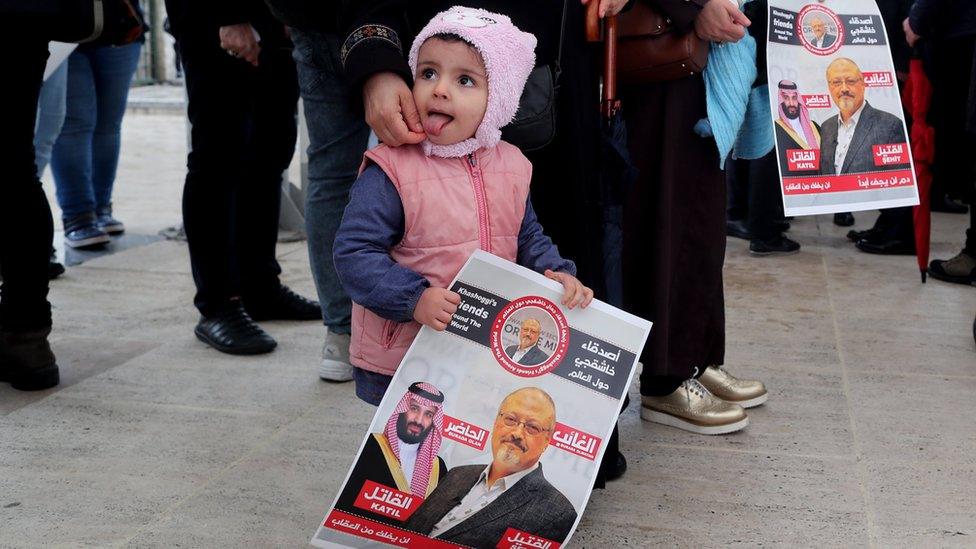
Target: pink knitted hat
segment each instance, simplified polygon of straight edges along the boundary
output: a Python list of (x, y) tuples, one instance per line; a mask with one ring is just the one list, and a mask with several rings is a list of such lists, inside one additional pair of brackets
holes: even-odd
[(409, 56), (411, 71), (416, 72), (419, 48), (432, 35), (447, 33), (457, 35), (477, 48), (485, 64), (488, 82), (488, 96), (486, 113), (474, 137), (451, 145), (437, 145), (427, 140), (422, 143), (427, 156), (458, 157), (466, 155), (480, 148), (493, 148), (501, 139), (501, 128), (514, 119), (525, 83), (535, 64), (535, 54), (536, 38), (531, 34), (519, 30), (507, 16), (479, 9), (457, 6), (436, 15), (419, 33), (413, 43)]

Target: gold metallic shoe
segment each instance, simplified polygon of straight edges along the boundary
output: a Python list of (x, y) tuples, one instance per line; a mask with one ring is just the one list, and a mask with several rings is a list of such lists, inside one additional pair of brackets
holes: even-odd
[(737, 404), (747, 409), (762, 405), (768, 398), (768, 393), (763, 383), (759, 381), (747, 380), (742, 380), (733, 376), (720, 366), (709, 366), (699, 378), (700, 382), (715, 396), (723, 400)]
[(714, 396), (697, 379), (688, 379), (678, 389), (669, 395), (660, 397), (642, 396), (641, 418), (645, 420), (671, 426), (698, 434), (711, 435), (731, 433), (745, 428), (748, 424), (748, 418), (745, 411), (740, 405), (724, 401)]

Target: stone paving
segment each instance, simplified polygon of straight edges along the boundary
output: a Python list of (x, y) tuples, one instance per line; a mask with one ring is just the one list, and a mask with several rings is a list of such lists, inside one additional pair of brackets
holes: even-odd
[[(970, 330), (976, 308), (976, 289), (932, 281), (922, 286), (912, 257), (873, 257), (856, 252), (828, 217), (798, 219), (791, 234), (805, 246), (798, 256), (760, 259), (749, 257), (743, 241), (730, 240), (727, 259), (728, 367), (741, 376), (762, 378), (772, 390), (768, 404), (751, 412), (749, 429), (730, 436), (704, 437), (641, 421), (634, 405), (621, 418), (622, 447), (631, 465), (625, 478), (594, 494), (572, 544), (577, 547), (976, 547), (976, 351)], [(28, 395), (0, 385), (0, 547), (304, 547), (344, 477), (373, 411), (354, 397), (351, 385), (322, 383), (315, 374), (324, 329), (315, 323), (271, 322), (264, 325), (281, 344), (272, 355), (234, 358), (206, 348), (193, 337), (192, 286), (185, 243), (157, 241), (84, 262), (51, 285), (56, 324), (52, 341), (64, 374), (60, 388)], [(125, 119), (123, 153), (115, 198), (116, 211), (133, 235), (149, 235), (178, 222), (186, 143), (184, 123), (178, 109), (155, 111), (132, 113)], [(286, 283), (309, 296), (314, 294), (304, 242), (278, 246)], [(933, 258), (954, 254), (961, 245), (965, 216), (934, 215)], [(870, 225), (875, 213), (857, 213), (859, 229)]]

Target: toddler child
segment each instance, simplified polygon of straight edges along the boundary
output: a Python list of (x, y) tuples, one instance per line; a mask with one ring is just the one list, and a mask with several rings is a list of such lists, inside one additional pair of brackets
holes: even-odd
[(594, 293), (576, 279), (574, 262), (561, 258), (554, 243), (544, 234), (528, 197), (532, 166), (517, 148), (501, 140), (501, 128), (514, 118), (525, 82), (534, 65), (535, 37), (516, 28), (506, 16), (472, 8), (456, 7), (435, 16), (415, 39), (408, 59), (415, 78), (413, 94), (427, 138), (423, 143), (392, 148), (382, 145), (368, 151), (358, 179), (354, 184), (334, 245), (334, 261), (339, 278), (353, 301), (350, 355), (358, 397), (378, 406), (395, 371), (422, 325), (444, 331), (461, 300), (458, 294), (446, 289), (472, 252), (479, 248), (544, 274), (564, 286), (563, 304), (570, 308), (589, 305)]

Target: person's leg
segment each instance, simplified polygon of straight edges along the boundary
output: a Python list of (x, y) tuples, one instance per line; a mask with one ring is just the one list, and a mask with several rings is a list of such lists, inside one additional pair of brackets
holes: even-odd
[(970, 222), (969, 227), (966, 232), (966, 239), (964, 248), (964, 252), (971, 257), (976, 258), (976, 208), (972, 207), (976, 205), (976, 201), (970, 205), (969, 215), (970, 213)]
[(393, 377), (359, 368), (354, 368), (354, 374), (356, 396), (365, 402), (377, 406), (380, 404), (392, 380)]
[(727, 236), (743, 239), (751, 239), (751, 232), (748, 224), (749, 206), (749, 161), (742, 159), (730, 159), (726, 162), (726, 186), (728, 195), (727, 216)]
[(26, 390), (45, 389), (58, 384), (59, 378), (58, 369), (47, 341), (51, 326), (51, 310), (48, 300), (48, 259), (53, 237), (53, 224), (50, 207), (37, 176), (33, 143), (37, 106), (47, 54), (47, 41), (14, 36), (5, 31), (0, 36), (0, 48), (9, 54), (0, 57), (0, 71), (7, 79), (0, 90), (0, 116), (3, 120), (3, 129), (0, 133), (0, 162), (6, 169), (0, 181), (0, 335), (0, 381), (9, 381), (15, 389)]
[(711, 434), (730, 432), (743, 428), (749, 421), (741, 407), (718, 400), (693, 378), (701, 375), (707, 365), (720, 365), (724, 362), (725, 326), (722, 274), (726, 239), (725, 210), (727, 206), (723, 174), (718, 165), (714, 143), (692, 133), (693, 122), (705, 116), (704, 82), (698, 78), (623, 90), (629, 138), (628, 144), (641, 175), (627, 204), (625, 239), (625, 297), (630, 311), (655, 323), (641, 358), (643, 365), (640, 382), (643, 418), (698, 433)]
[(66, 112), (66, 100), (68, 64), (65, 60), (44, 82), (41, 89), (34, 140), (35, 155), (38, 177), (42, 177), (51, 159), (52, 151), (64, 123)]
[(293, 30), (294, 51), (309, 138), (308, 155), (308, 183), (305, 200), (305, 215), (310, 264), (318, 293), (325, 324), (333, 334), (350, 334), (351, 302), (338, 279), (333, 262), (333, 242), (367, 145), (369, 129), (361, 115), (355, 111), (341, 75), (339, 51), (341, 41), (338, 36)]
[(253, 81), (251, 67), (220, 50), (217, 29), (212, 29), (213, 36), (205, 35), (206, 29), (189, 28), (180, 38), (188, 98), (188, 116), (191, 126), (191, 147), (188, 157), (188, 170), (183, 195), (183, 214), (193, 275), (197, 290), (194, 302), (204, 317), (214, 316), (231, 307), (230, 300), (241, 295), (235, 273), (235, 189), (244, 175), (243, 164)]
[(63, 218), (69, 219), (82, 214), (94, 213), (95, 204), (92, 186), (92, 142), (97, 114), (96, 94), (91, 52), (76, 49), (68, 58), (68, 73), (66, 97), (66, 114), (62, 130), (53, 148), (51, 166), (56, 188), (56, 194)]
[(774, 150), (761, 158), (749, 161), (749, 224), (752, 234), (750, 245), (750, 254), (760, 256), (790, 254), (799, 251), (801, 245), (783, 235), (781, 196), (779, 188), (779, 178), (776, 151)]
[(279, 221), (282, 177), (294, 154), (297, 135), (296, 115), (298, 95), (297, 78), (290, 52), (280, 49), (267, 49), (262, 52), (260, 65), (256, 70), (254, 81), (254, 102), (246, 149), (246, 172), (238, 188), (236, 211), (237, 232), (235, 242), (241, 285), (241, 293), (246, 309), (255, 300), (261, 300), (275, 293), (280, 285), (279, 277), (281, 270), (275, 256)]
[(230, 56), (220, 48), (218, 27), (201, 24), (187, 26), (178, 37), (184, 67), (188, 101), (187, 113), (191, 126), (191, 147), (187, 162), (188, 170), (183, 195), (183, 216), (196, 292), (193, 302), (203, 316), (194, 331), (197, 338), (222, 352), (234, 354), (254, 354), (271, 352), (277, 343), (246, 315), (240, 300), (240, 282), (238, 276), (236, 194), (245, 177), (248, 140), (255, 97), (256, 69), (244, 61)]
[(95, 201), (92, 183), (92, 143), (97, 114), (97, 107), (93, 65), (93, 54), (91, 50), (75, 50), (68, 58), (68, 71), (66, 101), (66, 115), (62, 130), (53, 148), (51, 167), (55, 183), (57, 199), (62, 211), (65, 242), (69, 247), (83, 248), (101, 245), (109, 241), (108, 235), (96, 227)]
[(92, 181), (96, 212), (99, 216), (100, 225), (107, 232), (121, 232), (122, 226), (116, 222), (110, 224), (112, 194), (118, 164), (121, 141), (121, 123), (126, 110), (127, 99), (132, 79), (138, 64), (142, 44), (138, 42), (120, 47), (104, 47), (94, 50), (92, 66), (96, 92), (97, 114), (92, 143)]

